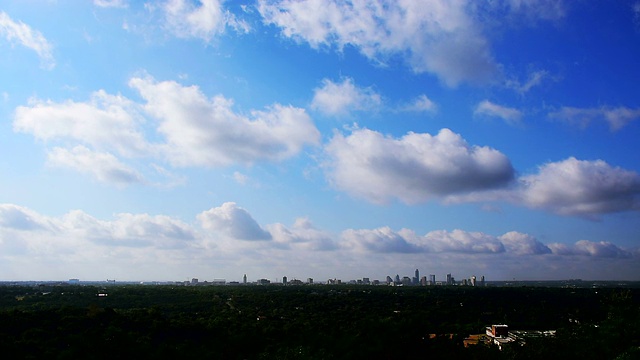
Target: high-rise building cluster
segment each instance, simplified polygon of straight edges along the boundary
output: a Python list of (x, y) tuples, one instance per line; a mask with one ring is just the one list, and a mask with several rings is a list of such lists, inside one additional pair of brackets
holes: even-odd
[(285, 286), (298, 285), (319, 284), (338, 285), (342, 284), (365, 285), (411, 286), (463, 286), (482, 287), (486, 286), (485, 277), (481, 275), (479, 279), (474, 275), (459, 281), (454, 278), (451, 273), (446, 274), (442, 280), (438, 281), (435, 274), (424, 275), (421, 278), (419, 269), (415, 269), (414, 277), (395, 275), (394, 277), (390, 276), (386, 276), (385, 280), (372, 280), (368, 277), (364, 277), (359, 279), (344, 281), (340, 279), (336, 278), (329, 279), (325, 282), (314, 282), (314, 278), (307, 278), (306, 282), (295, 278), (292, 280), (285, 276), (273, 282), (271, 280), (264, 278), (249, 282), (246, 274), (243, 275), (241, 282), (235, 281), (228, 282), (223, 279), (215, 279), (211, 282), (207, 281), (202, 282), (195, 278), (190, 281), (185, 281), (184, 285), (196, 286), (201, 285), (262, 285), (277, 284)]

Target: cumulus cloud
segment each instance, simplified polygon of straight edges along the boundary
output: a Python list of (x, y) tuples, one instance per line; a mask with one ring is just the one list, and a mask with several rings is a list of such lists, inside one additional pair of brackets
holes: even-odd
[(482, 100), (476, 107), (474, 111), (474, 116), (483, 116), (496, 117), (500, 118), (510, 125), (515, 125), (520, 124), (522, 117), (522, 112), (514, 108), (507, 107), (503, 106), (493, 103), (488, 100)]
[(0, 204), (0, 226), (17, 230), (23, 230), (27, 231), (38, 230), (55, 230), (56, 226), (47, 218), (27, 208), (12, 204)]
[(415, 244), (410, 243), (402, 236), (388, 227), (377, 228), (372, 230), (366, 229), (354, 230), (352, 229), (346, 230), (341, 234), (342, 241), (341, 245), (345, 247), (353, 249), (357, 251), (362, 251), (386, 253), (407, 253), (422, 252), (423, 250)]
[(581, 240), (572, 245), (569, 245), (557, 243), (549, 244), (549, 248), (553, 251), (554, 254), (568, 256), (578, 255), (579, 256), (586, 256), (598, 258), (628, 258), (633, 257), (633, 253), (627, 250), (622, 249), (612, 243), (605, 241), (595, 242), (587, 240)]
[(559, 214), (567, 215), (596, 216), (600, 214), (633, 210), (640, 210), (638, 199), (640, 195), (640, 174), (612, 166), (601, 160), (591, 161), (581, 160), (571, 157), (559, 162), (552, 162), (541, 166), (537, 174), (527, 175), (520, 178), (521, 187), (518, 191), (522, 201), (526, 206), (549, 210)]
[[(497, 237), (486, 233), (461, 230), (436, 230), (420, 236), (410, 229), (393, 230), (388, 227), (369, 229), (348, 229), (337, 235), (315, 227), (308, 218), (300, 218), (290, 227), (278, 223), (260, 227), (249, 212), (233, 203), (226, 203), (218, 207), (199, 213), (196, 223), (190, 224), (170, 216), (126, 213), (116, 214), (110, 219), (99, 219), (81, 210), (74, 210), (60, 216), (46, 216), (25, 207), (11, 204), (0, 204), (0, 255), (5, 275), (18, 279), (65, 279), (82, 272), (83, 277), (97, 279), (116, 276), (130, 280), (169, 280), (190, 277), (197, 273), (235, 276), (239, 278), (243, 272), (268, 274), (274, 271), (303, 276), (352, 276), (354, 268), (358, 276), (379, 276), (388, 271), (404, 271), (408, 263), (428, 265), (429, 271), (446, 269), (455, 264), (457, 274), (472, 274), (481, 269), (492, 278), (539, 276), (547, 278), (563, 278), (583, 275), (592, 278), (632, 278), (637, 274), (639, 253), (637, 249), (625, 249), (606, 241), (581, 240), (571, 244), (541, 244), (531, 235), (512, 231)], [(239, 239), (268, 240), (273, 241), (243, 241)], [(596, 263), (599, 271), (589, 272)], [(381, 261), (388, 265), (380, 269)]]
[(530, 235), (514, 231), (512, 231), (498, 237), (498, 239), (505, 247), (508, 252), (520, 255), (524, 255), (547, 254), (552, 252), (550, 248), (540, 242), (534, 237)]
[(272, 235), (275, 242), (301, 248), (307, 250), (318, 250), (323, 251), (336, 249), (337, 245), (332, 236), (329, 232), (318, 229), (314, 226), (308, 218), (297, 218), (293, 226), (289, 228), (282, 224), (278, 223), (266, 227)]
[(361, 88), (356, 86), (352, 78), (345, 78), (340, 84), (324, 78), (322, 87), (314, 89), (314, 96), (312, 101), (311, 108), (317, 110), (326, 114), (335, 116), (348, 114), (351, 110), (372, 110), (378, 108), (382, 102), (381, 96), (370, 88)]
[(248, 211), (238, 206), (232, 202), (226, 202), (220, 206), (200, 213), (197, 217), (201, 223), (203, 228), (209, 230), (216, 231), (235, 239), (244, 240), (271, 240), (271, 234), (262, 228), (253, 218)]
[(183, 38), (199, 38), (207, 42), (211, 41), (212, 38), (224, 32), (228, 26), (238, 31), (247, 33), (249, 31), (249, 27), (247, 23), (238, 19), (223, 7), (224, 0), (199, 0), (197, 4), (189, 0), (167, 0), (161, 7), (165, 15), (168, 29), (177, 36)]
[(45, 37), (38, 31), (31, 28), (31, 27), (20, 21), (15, 21), (7, 14), (3, 11), (0, 11), (0, 37), (4, 37), (8, 41), (13, 44), (17, 43), (36, 52), (40, 58), (42, 67), (48, 69), (52, 69), (55, 65), (55, 61), (52, 53), (53, 47)]
[(563, 107), (559, 110), (548, 114), (549, 117), (569, 124), (583, 128), (587, 127), (594, 121), (599, 120), (603, 120), (608, 124), (611, 131), (614, 132), (621, 129), (631, 122), (640, 119), (640, 108), (633, 109), (626, 107), (606, 107), (592, 108)]
[[(16, 109), (13, 124), (14, 131), (28, 133), (48, 143), (65, 144), (50, 152), (50, 163), (89, 172), (102, 181), (114, 181), (120, 184), (143, 181), (141, 175), (123, 165), (122, 158), (153, 158), (168, 162), (175, 166), (224, 166), (238, 163), (250, 165), (258, 161), (280, 161), (298, 154), (305, 145), (318, 145), (320, 138), (320, 133), (304, 109), (275, 104), (264, 109), (251, 111), (249, 116), (234, 112), (232, 101), (221, 95), (209, 99), (195, 86), (183, 86), (173, 81), (157, 82), (149, 77), (131, 79), (130, 86), (139, 91), (145, 103), (137, 103), (120, 95), (110, 95), (103, 90), (95, 91), (87, 102), (66, 101), (56, 102), (33, 99), (28, 106), (20, 106)], [(93, 161), (99, 163), (99, 168), (85, 168)]]
[(464, 1), (431, 0), (427, 1), (339, 1), (307, 0), (301, 1), (283, 0), (275, 1), (259, 0), (258, 9), (265, 23), (279, 26), (284, 36), (306, 42), (312, 47), (329, 46), (341, 50), (346, 46), (354, 46), (365, 56), (377, 62), (383, 62), (391, 56), (404, 56), (414, 71), (433, 73), (449, 86), (455, 86), (462, 82), (488, 82), (498, 69), (491, 54), (488, 41), (482, 34), (482, 29), (468, 10), (472, 8)]
[(278, 161), (297, 155), (306, 144), (317, 145), (321, 135), (304, 109), (276, 104), (262, 111), (251, 111), (251, 118), (235, 113), (232, 108), (234, 102), (220, 95), (208, 100), (196, 86), (184, 86), (172, 81), (157, 82), (150, 78), (133, 78), (130, 82), (131, 86), (140, 92), (145, 101), (144, 110), (160, 121), (158, 130), (167, 140), (165, 152), (170, 162), (178, 166), (221, 166), (236, 163), (250, 164), (259, 160)]
[(143, 176), (133, 169), (121, 163), (116, 157), (109, 153), (97, 153), (83, 146), (79, 145), (70, 150), (63, 148), (57, 147), (48, 153), (48, 163), (53, 166), (70, 168), (82, 173), (86, 173), (90, 174), (100, 181), (110, 183), (125, 185), (144, 182)]
[(471, 146), (459, 135), (448, 129), (443, 129), (435, 136), (425, 133), (410, 133), (398, 139), (393, 138), (368, 129), (359, 129), (346, 136), (337, 133), (325, 148), (328, 159), (326, 165), (326, 176), (335, 187), (348, 193), (375, 203), (382, 203), (396, 198), (406, 203), (417, 203), (433, 198), (502, 187), (513, 179), (514, 171), (508, 158), (497, 150), (487, 147)]
[(123, 96), (107, 94), (104, 90), (92, 93), (90, 100), (86, 102), (80, 102), (68, 101), (60, 103), (35, 99), (31, 100), (29, 106), (20, 106), (16, 109), (13, 125), (15, 131), (29, 133), (41, 140), (72, 140), (102, 150), (111, 150), (125, 156), (139, 156), (148, 153), (151, 147), (145, 139), (141, 129), (143, 120), (138, 113), (136, 104)]

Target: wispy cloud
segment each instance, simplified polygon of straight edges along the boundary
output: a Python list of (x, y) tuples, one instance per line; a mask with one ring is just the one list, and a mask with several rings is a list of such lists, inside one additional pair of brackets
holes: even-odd
[(198, 38), (208, 42), (212, 40), (215, 36), (224, 32), (227, 27), (233, 28), (237, 31), (247, 33), (250, 29), (249, 25), (245, 22), (236, 18), (233, 14), (225, 10), (223, 5), (224, 0), (200, 0), (197, 5), (194, 2), (186, 0), (168, 0), (161, 5), (161, 9), (165, 16), (167, 29), (180, 38)]
[(402, 111), (419, 112), (435, 113), (438, 107), (436, 103), (431, 100), (430, 98), (423, 94), (422, 94), (417, 97), (410, 103), (401, 108)]
[(640, 108), (616, 107), (606, 107), (590, 108), (563, 107), (557, 111), (549, 113), (549, 117), (569, 124), (585, 128), (591, 124), (594, 120), (604, 120), (609, 126), (610, 130), (614, 132), (620, 130), (631, 122), (640, 119)]
[(51, 150), (48, 154), (48, 164), (52, 166), (69, 168), (82, 173), (88, 173), (100, 181), (120, 185), (126, 185), (145, 182), (143, 176), (133, 169), (123, 164), (113, 155), (109, 153), (97, 153), (81, 145), (79, 145), (69, 150), (64, 148), (57, 147)]
[(494, 103), (488, 100), (482, 100), (476, 107), (474, 111), (474, 116), (482, 116), (497, 117), (501, 119), (510, 125), (517, 125), (521, 123), (522, 116), (523, 116), (522, 112), (514, 108), (502, 106)]
[(4, 37), (7, 41), (21, 45), (30, 49), (36, 52), (40, 58), (42, 67), (47, 69), (51, 69), (55, 67), (55, 61), (53, 55), (53, 47), (49, 41), (38, 31), (33, 29), (26, 24), (20, 21), (14, 21), (9, 15), (2, 11), (0, 11), (0, 37)]
[(127, 8), (128, 6), (128, 1), (126, 0), (93, 0), (94, 5), (99, 7), (108, 8)]

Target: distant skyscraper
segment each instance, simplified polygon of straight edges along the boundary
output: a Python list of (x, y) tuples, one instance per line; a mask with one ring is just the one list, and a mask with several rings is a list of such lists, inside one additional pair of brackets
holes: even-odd
[(246, 284), (247, 282), (247, 276), (248, 275), (244, 274), (243, 279), (243, 284)]
[(485, 286), (485, 279), (484, 275), (482, 276), (481, 277), (480, 282), (480, 286), (483, 287)]
[(420, 285), (422, 286), (426, 286), (427, 284), (427, 278), (426, 276), (422, 276), (422, 278), (420, 280)]
[(415, 271), (415, 275), (413, 279), (413, 283), (414, 285), (418, 285), (419, 279), (420, 279), (419, 276), (419, 271), (417, 268)]
[(395, 277), (395, 278), (394, 282), (397, 283), (401, 283), (401, 281), (398, 273)]
[(436, 284), (436, 278), (434, 274), (430, 274), (429, 277), (429, 285), (433, 285), (432, 286)]
[(474, 286), (475, 288), (476, 284), (476, 276), (472, 276), (471, 279), (471, 286)]
[(287, 285), (287, 278), (285, 275), (283, 278), (283, 285)]
[(447, 285), (451, 285), (452, 283), (452, 277), (450, 273), (446, 275), (446, 283)]
[(391, 284), (393, 281), (393, 279), (389, 276), (386, 277), (386, 282), (387, 284)]

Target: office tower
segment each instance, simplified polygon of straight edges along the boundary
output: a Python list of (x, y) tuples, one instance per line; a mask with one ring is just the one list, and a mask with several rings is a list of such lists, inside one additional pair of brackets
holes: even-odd
[(482, 276), (481, 277), (480, 282), (480, 286), (483, 287), (485, 286), (485, 279), (484, 275)]
[(452, 283), (452, 277), (450, 273), (446, 275), (446, 283), (447, 285), (451, 285)]
[(387, 284), (391, 284), (393, 281), (391, 277), (389, 276), (386, 277), (386, 282)]
[(398, 284), (398, 283), (402, 283), (401, 282), (399, 275), (400, 274), (396, 274), (394, 282)]
[(413, 283), (414, 285), (418, 285), (419, 279), (420, 279), (419, 276), (419, 271), (417, 268), (415, 271), (415, 275), (413, 279)]
[(434, 274), (430, 274), (429, 277), (429, 285), (433, 285), (432, 286), (436, 284), (436, 278)]
[(247, 282), (247, 276), (248, 275), (244, 274), (243, 279), (243, 284), (246, 284)]
[(283, 285), (287, 285), (287, 278), (285, 275), (283, 278)]
[(420, 280), (420, 285), (422, 286), (426, 286), (427, 284), (427, 278), (426, 276), (422, 276), (422, 278)]
[(476, 285), (476, 276), (472, 276), (471, 279), (471, 286), (475, 287)]

